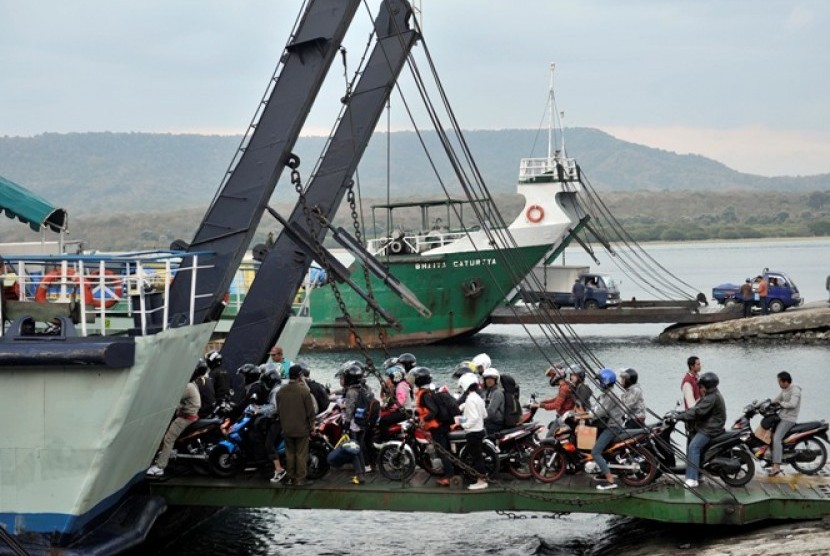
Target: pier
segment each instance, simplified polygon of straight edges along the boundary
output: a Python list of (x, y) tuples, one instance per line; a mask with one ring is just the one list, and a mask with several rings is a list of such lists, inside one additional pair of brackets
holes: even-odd
[(568, 307), (555, 310), (540, 310), (533, 306), (521, 305), (510, 307), (503, 306), (496, 309), (491, 315), (491, 323), (496, 324), (540, 324), (564, 322), (568, 324), (621, 324), (672, 323), (690, 325), (717, 323), (742, 318), (741, 308), (737, 306), (722, 307), (715, 305), (702, 308), (697, 302), (667, 301), (630, 301), (622, 303), (618, 306), (600, 309), (582, 309), (578, 310)]
[(830, 514), (830, 477), (825, 470), (814, 476), (795, 474), (771, 478), (761, 474), (743, 488), (724, 488), (710, 479), (695, 490), (685, 489), (673, 476), (664, 476), (652, 485), (638, 489), (623, 486), (611, 491), (598, 491), (586, 474), (567, 475), (557, 482), (549, 484), (500, 477), (488, 489), (476, 491), (435, 486), (434, 478), (419, 469), (409, 482), (390, 482), (377, 473), (367, 475), (365, 485), (354, 485), (350, 483), (351, 472), (333, 471), (311, 485), (301, 487), (276, 485), (259, 476), (241, 476), (231, 480), (219, 480), (206, 477), (184, 476), (148, 481), (152, 493), (161, 497), (171, 506), (240, 507), (274, 507), (296, 509), (374, 510), (404, 512), (434, 512), (458, 514), (486, 511), (616, 514), (676, 524), (742, 525), (769, 520), (792, 520), (819, 519)]

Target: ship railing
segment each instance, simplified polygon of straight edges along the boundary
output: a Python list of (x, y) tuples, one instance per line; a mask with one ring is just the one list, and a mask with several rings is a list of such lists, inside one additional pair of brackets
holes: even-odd
[(560, 181), (558, 167), (561, 166), (563, 170), (563, 176), (565, 181), (579, 181), (579, 174), (577, 164), (575, 159), (565, 157), (558, 153), (554, 157), (538, 158), (529, 158), (521, 159), (519, 173), (519, 182), (522, 183), (544, 181)]
[(367, 249), (375, 256), (383, 256), (409, 254), (418, 254), (447, 244), (462, 238), (466, 237), (466, 231), (430, 230), (425, 232), (408, 233), (401, 236), (372, 239), (368, 241)]
[(191, 266), (182, 268), (183, 252), (159, 251), (126, 254), (20, 256), (7, 259), (2, 278), (4, 303), (0, 305), (0, 336), (4, 333), (6, 324), (19, 316), (28, 314), (38, 322), (36, 332), (48, 334), (58, 317), (71, 317), (79, 335), (144, 335), (166, 329), (169, 325), (169, 295), (171, 282), (177, 272), (193, 272), (189, 304), (191, 323), (196, 300), (213, 294), (196, 292), (198, 271), (207, 267), (199, 264), (199, 254), (193, 254)]

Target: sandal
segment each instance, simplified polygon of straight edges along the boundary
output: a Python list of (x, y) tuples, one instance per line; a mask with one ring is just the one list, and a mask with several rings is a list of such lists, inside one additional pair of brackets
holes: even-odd
[(780, 475), (784, 475), (784, 474), (783, 470), (779, 469), (780, 470), (768, 470), (767, 473), (769, 477), (772, 477)]

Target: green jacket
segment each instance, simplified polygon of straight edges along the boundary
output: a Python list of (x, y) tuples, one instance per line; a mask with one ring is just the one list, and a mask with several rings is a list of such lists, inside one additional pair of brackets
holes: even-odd
[(309, 436), (314, 427), (315, 419), (315, 404), (309, 389), (302, 381), (292, 380), (287, 384), (281, 387), (277, 393), (276, 398), (283, 435), (290, 438), (300, 438)]

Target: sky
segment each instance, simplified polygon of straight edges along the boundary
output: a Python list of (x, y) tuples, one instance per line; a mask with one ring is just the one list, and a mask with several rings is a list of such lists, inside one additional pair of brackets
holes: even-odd
[[(463, 129), (544, 128), (550, 64), (554, 62), (556, 99), (567, 127), (597, 127), (619, 138), (675, 152), (703, 154), (742, 172), (769, 176), (829, 173), (830, 163), (830, 1), (815, 0), (420, 0), (426, 49), (434, 61), (458, 121)], [(154, 0), (114, 2), (110, 0), (0, 0), (0, 137), (94, 131), (241, 134), (247, 129), (297, 16), (300, 0)], [(304, 134), (327, 133), (344, 87), (343, 66), (338, 58), (317, 103), (323, 107), (310, 114)], [(359, 9), (346, 44), (348, 72), (356, 68), (369, 34), (367, 9), (376, 12), (380, 0), (368, 0)], [(393, 97), (390, 119), (392, 129), (409, 128), (400, 99)]]

